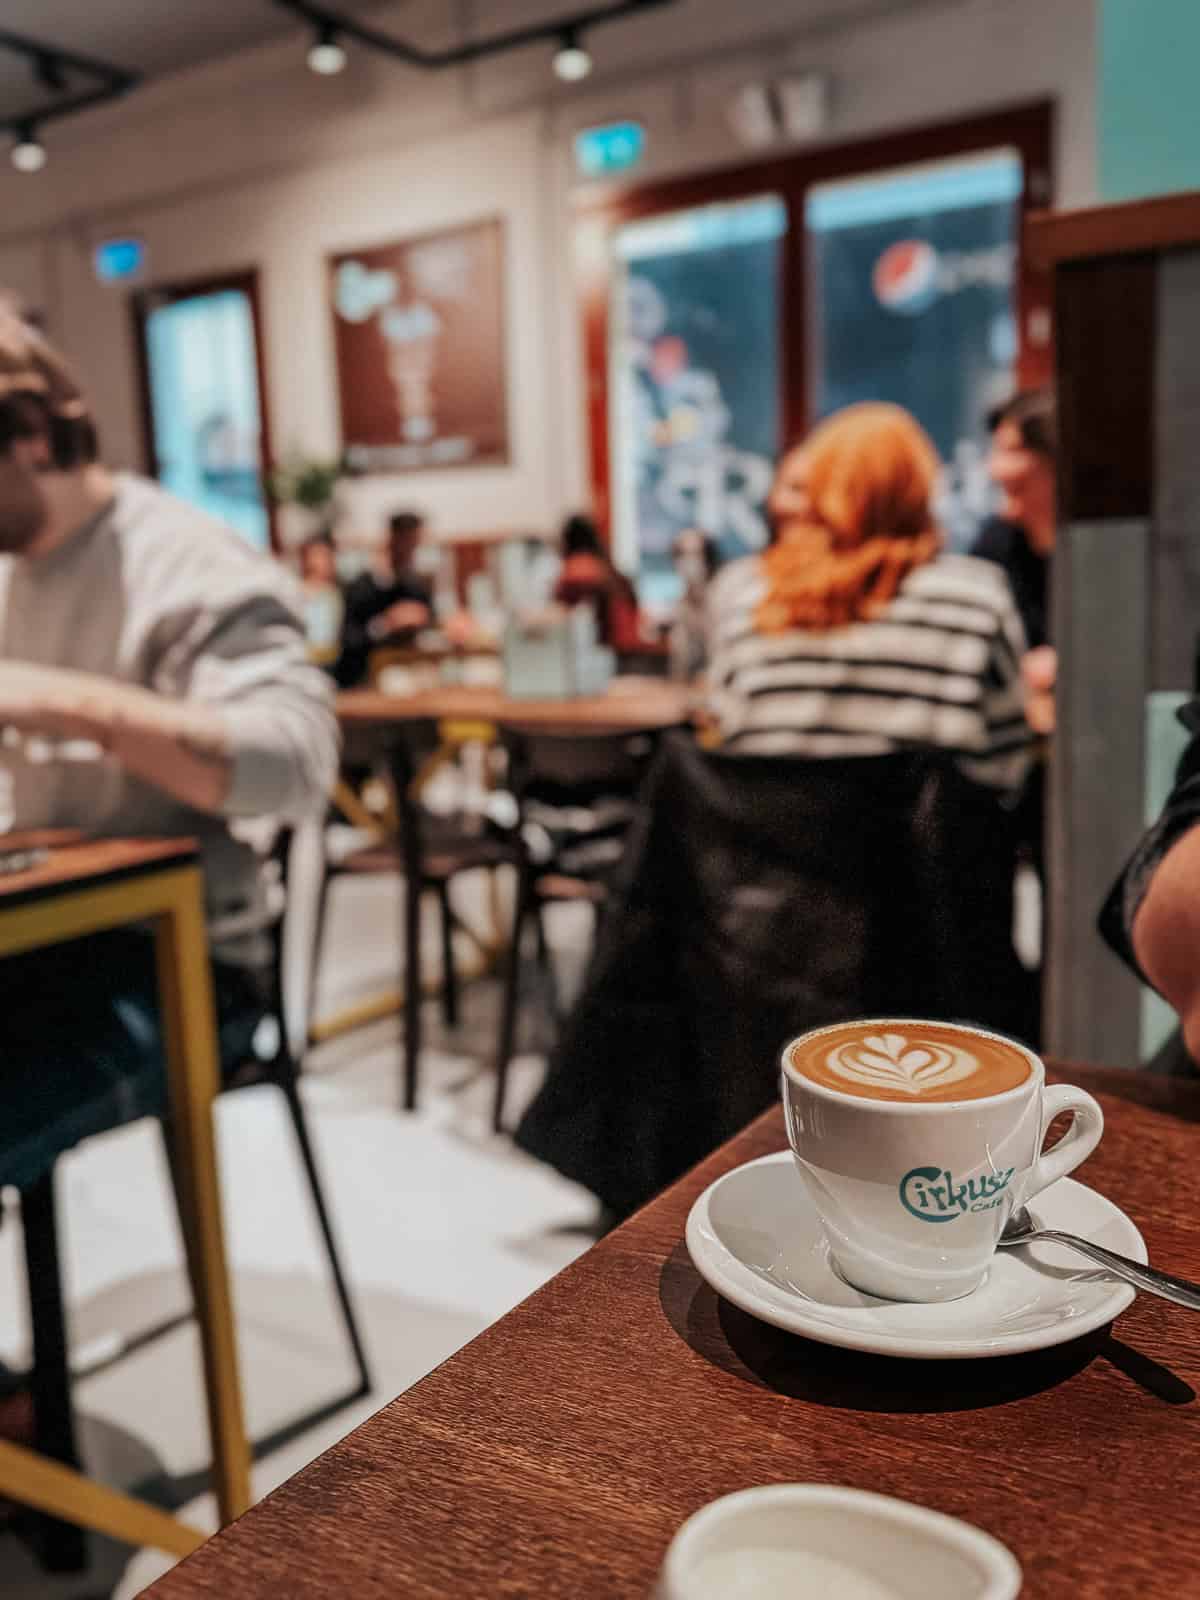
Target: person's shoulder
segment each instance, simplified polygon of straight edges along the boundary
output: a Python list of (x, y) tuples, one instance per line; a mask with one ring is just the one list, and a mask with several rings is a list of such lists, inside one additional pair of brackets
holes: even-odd
[(1000, 618), (1015, 609), (1012, 593), (1006, 574), (996, 563), (973, 554), (943, 552), (934, 560), (910, 573), (904, 584), (905, 596), (986, 608)]
[(991, 516), (982, 524), (970, 549), (970, 555), (995, 564), (1005, 565), (1012, 560), (1015, 548), (1022, 533), (1016, 524), (1000, 516)]
[(344, 585), (344, 595), (347, 603), (363, 599), (370, 600), (375, 598), (380, 592), (381, 587), (374, 575), (368, 569), (359, 572)]
[(256, 563), (264, 559), (243, 537), (227, 524), (170, 492), (151, 480), (132, 473), (121, 473), (116, 476), (116, 494), (114, 524), (124, 542), (140, 548), (167, 547), (179, 556), (199, 549), (212, 559), (239, 565)]
[(720, 568), (709, 583), (708, 591), (712, 605), (733, 604), (746, 600), (750, 596), (756, 596), (762, 585), (762, 565), (758, 555), (750, 555), (733, 560)]
[(237, 531), (147, 479), (131, 474), (120, 474), (117, 481), (117, 496), (113, 524), (129, 576), (153, 591), (164, 609), (178, 602), (219, 609), (260, 598), (273, 600), (296, 612), (302, 604), (298, 583), (276, 560), (251, 546)]

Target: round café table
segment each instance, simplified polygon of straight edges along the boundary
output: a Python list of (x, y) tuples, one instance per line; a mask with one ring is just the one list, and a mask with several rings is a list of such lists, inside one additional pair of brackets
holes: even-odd
[(569, 698), (537, 699), (513, 698), (500, 687), (453, 685), (422, 690), (409, 695), (391, 695), (375, 689), (347, 690), (337, 697), (337, 712), (344, 731), (350, 738), (425, 720), (485, 723), (498, 727), (590, 736), (661, 731), (688, 723), (697, 696), (693, 687), (660, 679), (618, 676), (602, 694)]

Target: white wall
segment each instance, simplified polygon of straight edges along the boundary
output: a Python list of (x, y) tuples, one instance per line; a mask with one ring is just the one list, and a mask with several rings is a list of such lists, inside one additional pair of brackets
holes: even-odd
[[(252, 265), (260, 269), (275, 447), (332, 453), (338, 445), (331, 333), (323, 298), (325, 254), (498, 213), (508, 223), (511, 466), (420, 474), (359, 489), (359, 518), (404, 499), (424, 505), (447, 532), (545, 526), (586, 493), (582, 382), (569, 265), (569, 137), (578, 127), (616, 115), (636, 116), (650, 130), (647, 176), (696, 170), (746, 158), (724, 120), (728, 97), (738, 85), (787, 69), (821, 70), (833, 79), (832, 140), (976, 113), (1050, 95), (1058, 101), (1057, 201), (1078, 206), (1094, 199), (1095, 0), (681, 0), (681, 4), (594, 33), (597, 73), (581, 91), (556, 85), (541, 48), (449, 75), (424, 75), (358, 52), (341, 78), (319, 81), (302, 67), (303, 36), (153, 84), (131, 97), (50, 132), (51, 164), (37, 177), (0, 175), (0, 281), (45, 309), (56, 332), (76, 356), (99, 406), (107, 454), (120, 463), (142, 458), (129, 316), (124, 294), (94, 282), (90, 246), (106, 232), (131, 229), (146, 237), (153, 278), (168, 282)], [(455, 9), (438, 0), (411, 0), (381, 22), (432, 46), (454, 38)], [(480, 0), (462, 9), (480, 35), (548, 15), (545, 0)]]

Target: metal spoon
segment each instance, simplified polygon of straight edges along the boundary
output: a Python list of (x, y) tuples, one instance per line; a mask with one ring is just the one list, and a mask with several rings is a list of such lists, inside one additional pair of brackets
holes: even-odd
[(1200, 1286), (1150, 1267), (1079, 1236), (1056, 1230), (1039, 1228), (1026, 1207), (1021, 1207), (1008, 1221), (999, 1240), (1000, 1247), (1011, 1247), (1042, 1241), (1059, 1243), (1074, 1249), (1129, 1283), (1142, 1290), (1191, 1309), (1200, 1310)]

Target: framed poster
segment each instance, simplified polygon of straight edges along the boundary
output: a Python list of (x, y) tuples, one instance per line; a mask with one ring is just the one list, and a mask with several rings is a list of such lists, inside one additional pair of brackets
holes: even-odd
[(509, 460), (504, 318), (504, 228), (498, 218), (459, 228), (373, 248), (342, 253), (330, 258), (330, 294), (334, 323), (343, 446), (348, 466), (361, 471), (385, 472), (502, 464)]

